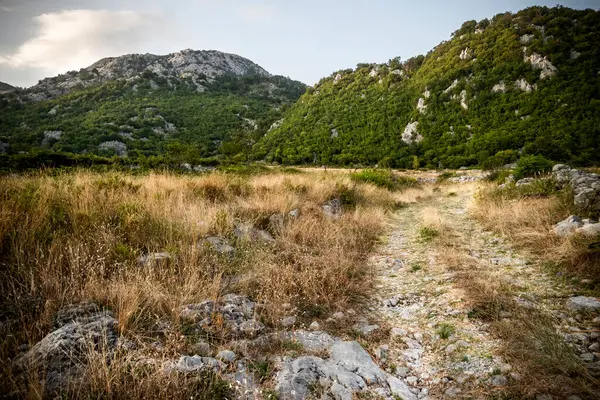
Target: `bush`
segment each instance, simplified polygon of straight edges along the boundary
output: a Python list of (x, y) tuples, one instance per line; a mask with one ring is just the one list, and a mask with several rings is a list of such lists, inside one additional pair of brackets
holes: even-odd
[(521, 157), (518, 162), (514, 173), (515, 181), (523, 178), (550, 171), (553, 165), (553, 162), (540, 155), (532, 156)]
[(376, 186), (388, 189), (389, 190), (399, 190), (417, 185), (417, 180), (409, 177), (395, 175), (392, 171), (376, 169), (366, 169), (359, 172), (351, 174), (351, 179), (357, 182), (370, 183)]

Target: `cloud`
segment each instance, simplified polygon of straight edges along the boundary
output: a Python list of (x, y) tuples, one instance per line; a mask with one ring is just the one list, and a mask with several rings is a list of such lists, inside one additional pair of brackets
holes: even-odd
[(274, 18), (275, 14), (275, 9), (271, 4), (255, 4), (249, 5), (249, 4), (238, 7), (237, 10), (238, 15), (243, 19), (249, 22), (257, 23), (270, 21)]
[(43, 14), (35, 17), (33, 22), (38, 26), (36, 35), (19, 46), (17, 50), (12, 54), (0, 56), (0, 63), (16, 68), (28, 67), (45, 69), (50, 72), (62, 72), (87, 66), (104, 57), (118, 55), (129, 52), (136, 52), (142, 43), (151, 41), (163, 33), (158, 29), (153, 29), (157, 24), (157, 18), (149, 15), (132, 11), (82, 10), (69, 10), (60, 12)]

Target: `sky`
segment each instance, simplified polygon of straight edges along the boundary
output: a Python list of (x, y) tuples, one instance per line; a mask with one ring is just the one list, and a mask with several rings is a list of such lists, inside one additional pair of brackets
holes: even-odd
[(46, 77), (85, 67), (102, 58), (132, 53), (166, 54), (188, 48), (199, 50), (212, 49), (240, 55), (255, 62), (273, 74), (284, 75), (311, 85), (335, 71), (355, 67), (357, 63), (384, 62), (399, 55), (403, 59), (426, 53), (460, 27), (464, 21), (488, 18), (505, 11), (515, 12), (531, 5), (560, 5), (580, 9), (600, 9), (598, 0), (529, 1), (525, 0), (465, 0), (461, 1), (423, 0), (186, 0), (0, 0), (0, 81), (22, 87), (29, 87)]

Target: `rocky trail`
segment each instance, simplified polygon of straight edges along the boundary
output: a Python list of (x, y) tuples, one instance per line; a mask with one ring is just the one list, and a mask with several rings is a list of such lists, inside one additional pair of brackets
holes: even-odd
[[(557, 329), (592, 371), (598, 367), (598, 342), (599, 330), (597, 313), (584, 316), (575, 313), (586, 306), (580, 304), (594, 299), (574, 296), (576, 291), (566, 280), (541, 270), (537, 262), (515, 250), (503, 239), (485, 230), (469, 216), (468, 209), (476, 190), (476, 185), (455, 185), (445, 193), (437, 192), (432, 198), (407, 207), (397, 214), (396, 227), (385, 244), (371, 260), (378, 269), (377, 295), (371, 309), (391, 330), (389, 343), (377, 349), (376, 353), (382, 356), (379, 361), (404, 381), (418, 398), (440, 399), (447, 398), (487, 398), (520, 380), (527, 371), (518, 371), (499, 355), (501, 343), (490, 333), (490, 327), (479, 319), (472, 318), (467, 295), (456, 282), (456, 272), (443, 262), (443, 251), (422, 238), (423, 214), (443, 221), (441, 225), (451, 226), (458, 246), (466, 250), (477, 269), (484, 270), (490, 278), (508, 282), (518, 290), (514, 294), (517, 301), (527, 307), (534, 307), (552, 318)], [(536, 398), (551, 399), (549, 394), (540, 394)]]

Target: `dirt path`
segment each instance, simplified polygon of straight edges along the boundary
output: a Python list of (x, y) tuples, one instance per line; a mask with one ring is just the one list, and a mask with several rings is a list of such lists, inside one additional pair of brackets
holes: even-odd
[(491, 277), (509, 282), (519, 290), (515, 294), (521, 302), (532, 302), (551, 313), (561, 313), (564, 306), (564, 299), (572, 294), (570, 287), (554, 277), (540, 272), (539, 267), (527, 260), (500, 238), (484, 230), (469, 216), (468, 209), (477, 185), (467, 184), (443, 189), (431, 198), (409, 206), (398, 212), (395, 229), (372, 261), (377, 268), (379, 278), (375, 308), (381, 319), (392, 327), (388, 357), (382, 361), (409, 385), (420, 398), (438, 399), (445, 398), (487, 398), (519, 380), (521, 371), (516, 371), (499, 356), (500, 342), (490, 334), (490, 327), (479, 319), (469, 317), (470, 308), (466, 301), (467, 297), (457, 284), (455, 272), (443, 263), (442, 250), (423, 237), (423, 221), (440, 219), (457, 235), (456, 239), (468, 249), (470, 261), (489, 272)]

